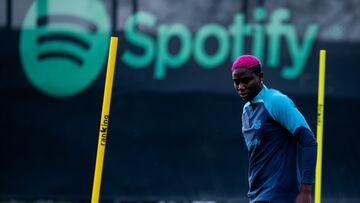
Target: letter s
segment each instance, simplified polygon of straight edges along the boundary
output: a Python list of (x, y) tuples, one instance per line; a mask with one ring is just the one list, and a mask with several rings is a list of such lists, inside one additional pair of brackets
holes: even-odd
[(152, 27), (156, 22), (156, 18), (149, 13), (145, 12), (139, 12), (129, 17), (130, 18), (126, 21), (125, 28), (125, 36), (128, 41), (135, 45), (142, 47), (144, 50), (144, 55), (137, 55), (127, 50), (123, 53), (122, 59), (125, 63), (136, 68), (143, 68), (150, 64), (154, 57), (155, 51), (154, 40), (149, 36), (145, 34), (142, 34), (136, 31), (136, 25), (137, 23), (146, 25)]

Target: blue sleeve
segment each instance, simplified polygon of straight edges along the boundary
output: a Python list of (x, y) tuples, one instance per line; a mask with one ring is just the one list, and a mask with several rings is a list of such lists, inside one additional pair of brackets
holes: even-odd
[(296, 107), (292, 100), (286, 96), (281, 94), (273, 95), (268, 106), (271, 114), (273, 118), (287, 129), (291, 134), (295, 136), (298, 142), (301, 146), (302, 156), (302, 183), (310, 184), (314, 183), (315, 172), (317, 151), (317, 143), (314, 135), (303, 116)]
[(295, 135), (296, 128), (303, 127), (310, 129), (305, 119), (301, 113), (298, 110), (292, 100), (285, 95), (279, 94), (275, 95), (273, 95), (268, 105), (270, 113), (274, 119), (275, 120), (281, 124), (293, 135)]
[(302, 159), (302, 178), (301, 182), (303, 183), (310, 184), (314, 184), (315, 171), (317, 154), (317, 143), (312, 131), (307, 128), (303, 127), (299, 127), (295, 132), (295, 135), (298, 141), (302, 147), (301, 151)]

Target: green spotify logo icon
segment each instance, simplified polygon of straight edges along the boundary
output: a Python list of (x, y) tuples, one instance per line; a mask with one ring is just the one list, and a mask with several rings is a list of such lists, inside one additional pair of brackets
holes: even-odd
[(100, 0), (36, 0), (31, 6), (24, 20), (20, 37), (20, 54), (23, 67), (25, 73), (32, 85), (45, 94), (56, 97), (67, 97), (75, 95), (79, 93), (89, 86), (96, 78), (99, 74), (104, 64), (107, 55), (110, 33), (110, 24), (108, 15), (104, 6)]

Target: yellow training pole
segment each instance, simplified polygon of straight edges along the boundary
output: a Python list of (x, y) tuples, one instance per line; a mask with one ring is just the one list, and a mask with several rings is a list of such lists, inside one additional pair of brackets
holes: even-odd
[(98, 203), (99, 199), (101, 182), (102, 173), (106, 142), (109, 120), (109, 115), (111, 99), (113, 82), (116, 57), (118, 41), (118, 37), (111, 37), (108, 59), (105, 87), (103, 101), (101, 120), (99, 134), (97, 151), (95, 169), (93, 187), (92, 194), (91, 203)]
[(321, 50), (320, 52), (319, 73), (318, 94), (318, 104), (317, 125), (317, 140), (318, 144), (317, 159), (316, 167), (315, 188), (315, 203), (321, 203), (321, 194), (322, 162), (323, 140), (323, 128), (324, 106), (324, 102), (325, 80), (325, 74), (326, 54), (326, 50)]

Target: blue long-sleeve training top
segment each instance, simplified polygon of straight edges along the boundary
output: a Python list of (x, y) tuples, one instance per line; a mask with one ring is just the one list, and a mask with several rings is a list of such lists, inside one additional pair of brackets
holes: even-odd
[[(242, 117), (242, 130), (248, 151), (249, 159), (249, 169), (248, 173), (249, 189), (248, 195), (250, 202), (263, 201), (270, 201), (278, 203), (284, 203), (293, 202), (299, 192), (300, 184), (313, 184), (315, 171), (317, 147), (317, 143), (313, 133), (309, 127), (304, 117), (298, 110), (290, 98), (276, 90), (267, 88), (265, 84), (259, 94), (249, 102), (244, 105)], [(301, 161), (302, 169), (299, 168), (297, 150), (298, 142), (301, 149)]]

